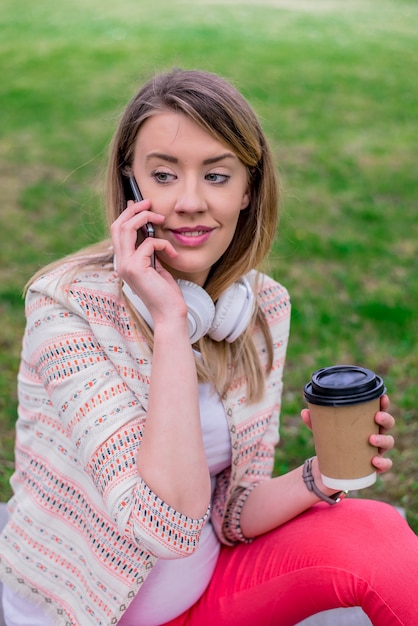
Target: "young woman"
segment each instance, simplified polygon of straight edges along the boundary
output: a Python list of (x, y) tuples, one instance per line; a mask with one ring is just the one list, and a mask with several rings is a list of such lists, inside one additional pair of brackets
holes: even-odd
[[(5, 586), (4, 603), (7, 625), (151, 626), (292, 625), (317, 611), (340, 606), (362, 606), (376, 626), (412, 626), (418, 622), (418, 607), (412, 599), (418, 575), (418, 540), (401, 516), (389, 505), (350, 498), (333, 506), (328, 503), (332, 491), (323, 485), (315, 458), (311, 468), (318, 495), (306, 488), (301, 467), (272, 479), (274, 447), (277, 442), (283, 370), (289, 327), (289, 297), (282, 286), (258, 270), (275, 236), (278, 196), (272, 156), (256, 117), (244, 98), (226, 81), (206, 72), (176, 70), (156, 77), (140, 89), (126, 109), (115, 136), (109, 164), (108, 213), (112, 239), (57, 263), (35, 276), (28, 288), (26, 307), (27, 322), (19, 379), (19, 413), (10, 518), (1, 538), (1, 577)], [(370, 436), (377, 472), (387, 471), (392, 463), (382, 455), (393, 446), (387, 396), (383, 396), (376, 418), (381, 434)], [(145, 199), (133, 201), (135, 180)], [(301, 411), (304, 422), (310, 425), (309, 410)]]

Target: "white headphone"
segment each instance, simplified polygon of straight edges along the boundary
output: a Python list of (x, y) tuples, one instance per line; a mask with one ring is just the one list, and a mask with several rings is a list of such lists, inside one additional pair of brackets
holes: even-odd
[[(222, 293), (215, 305), (209, 295), (203, 288), (192, 282), (181, 280), (177, 281), (181, 289), (188, 308), (188, 323), (190, 342), (194, 343), (207, 334), (214, 340), (219, 342), (225, 340), (230, 343), (236, 340), (247, 328), (252, 317), (255, 305), (255, 299), (253, 291), (247, 277), (243, 277)], [(151, 328), (153, 328), (152, 318), (146, 306), (127, 284), (123, 283), (123, 292)]]

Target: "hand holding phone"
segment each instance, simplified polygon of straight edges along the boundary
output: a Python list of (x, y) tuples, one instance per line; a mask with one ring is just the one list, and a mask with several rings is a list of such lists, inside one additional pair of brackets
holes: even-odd
[[(135, 201), (139, 202), (143, 200), (143, 198), (138, 185), (134, 176), (130, 176), (129, 181)], [(155, 231), (154, 226), (151, 222), (147, 222), (145, 226), (141, 229), (144, 236), (144, 238), (151, 237), (155, 237)], [(151, 257), (151, 264), (154, 269), (156, 268), (155, 253), (154, 251)]]

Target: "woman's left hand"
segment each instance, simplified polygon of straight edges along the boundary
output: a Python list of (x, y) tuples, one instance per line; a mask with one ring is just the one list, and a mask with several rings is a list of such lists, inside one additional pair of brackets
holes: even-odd
[[(378, 473), (386, 472), (392, 468), (392, 463), (391, 459), (385, 458), (383, 455), (394, 447), (394, 439), (392, 435), (386, 434), (395, 426), (395, 421), (392, 415), (387, 412), (389, 405), (389, 399), (385, 393), (380, 400), (380, 409), (375, 416), (375, 421), (379, 426), (379, 433), (370, 435), (369, 440), (370, 444), (377, 448), (377, 454), (373, 457), (372, 462)], [(301, 415), (303, 421), (311, 430), (312, 428), (309, 409), (302, 409)]]

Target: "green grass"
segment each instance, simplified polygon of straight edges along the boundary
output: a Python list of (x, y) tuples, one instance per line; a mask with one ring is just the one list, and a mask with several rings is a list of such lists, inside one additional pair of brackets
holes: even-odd
[(278, 472), (301, 463), (312, 450), (312, 437), (298, 417), (303, 401), (301, 389), (313, 370), (327, 364), (350, 362), (369, 366), (385, 377), (397, 423), (393, 471), (359, 496), (377, 497), (406, 508), (410, 525), (418, 532), (417, 322), (418, 298), (418, 236), (416, 167), (418, 92), (416, 76), (418, 4), (403, 0), (342, 3), (338, 0), (295, 0), (291, 2), (160, 1), (157, 6), (144, 0), (96, 1), (3, 0), (0, 35), (1, 103), (0, 169), (2, 196), (0, 216), (0, 499), (10, 496), (8, 481), (13, 465), (13, 428), (16, 412), (16, 377), (24, 318), (20, 292), (28, 277), (42, 265), (101, 237), (101, 192), (108, 145), (120, 111), (137, 86), (155, 70), (196, 67), (218, 72), (235, 82), (257, 110), (273, 146), (282, 182), (282, 214), (280, 231), (270, 259), (270, 271), (289, 288), (292, 297), (293, 317), (283, 400), (282, 439), (277, 455)]

